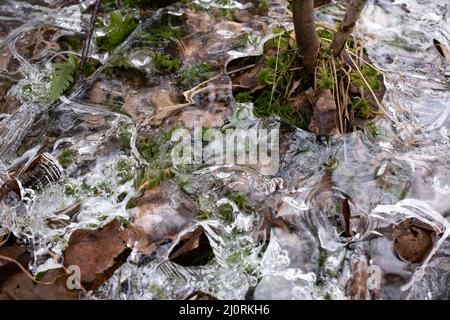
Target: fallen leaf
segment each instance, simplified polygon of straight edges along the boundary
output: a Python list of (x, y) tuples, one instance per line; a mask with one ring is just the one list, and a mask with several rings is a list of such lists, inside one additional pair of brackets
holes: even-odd
[(184, 300), (218, 300), (217, 298), (209, 294), (202, 291), (195, 291), (187, 296)]
[(81, 282), (84, 288), (90, 290), (94, 290), (104, 283), (114, 272), (114, 271), (124, 263), (131, 252), (130, 243), (134, 241), (135, 237), (135, 231), (133, 227), (123, 228), (117, 220), (113, 220), (105, 226), (96, 230), (84, 229), (75, 230), (70, 237), (68, 247), (64, 253), (64, 265), (67, 267), (73, 265), (79, 266), (81, 273)]
[(315, 94), (314, 89), (310, 88), (297, 95), (289, 101), (292, 109), (300, 114), (305, 123), (309, 124), (313, 115), (313, 107), (318, 99), (315, 98)]
[(433, 39), (433, 43), (435, 47), (438, 51), (442, 57), (444, 57), (449, 65), (450, 65), (450, 51), (449, 49), (446, 45), (435, 39)]
[(409, 218), (401, 222), (394, 227), (394, 247), (397, 254), (406, 261), (413, 263), (419, 263), (424, 260), (424, 259), (430, 251), (435, 241), (435, 232), (432, 227), (425, 224), (414, 218)]
[[(232, 74), (232, 80), (234, 91), (239, 91), (239, 89), (245, 89), (245, 92), (252, 93), (264, 87), (257, 79), (258, 74), (264, 67), (266, 62), (265, 57), (261, 57), (255, 64), (248, 68), (238, 72), (234, 71), (240, 69), (236, 67), (229, 67), (228, 73)], [(267, 53), (268, 56), (271, 53)]]
[(320, 136), (329, 136), (336, 135), (340, 133), (338, 120), (338, 114), (336, 105), (331, 91), (328, 89), (319, 93), (317, 97), (318, 98), (313, 110), (313, 116), (308, 126), (311, 131), (312, 132)]
[(137, 205), (136, 212), (134, 216), (134, 226), (142, 229), (147, 236), (149, 243), (160, 241), (167, 237), (172, 236), (177, 234), (192, 222), (197, 216), (198, 212), (195, 205), (190, 198), (181, 191), (177, 184), (169, 181), (164, 181), (163, 183), (145, 192), (142, 196), (137, 199)]
[(1, 113), (11, 114), (12, 113), (19, 108), (21, 104), (20, 100), (19, 100), (15, 97), (5, 95), (7, 91), (2, 91), (1, 89), (3, 89), (4, 88), (0, 87), (0, 114)]
[(47, 272), (41, 280), (41, 281), (51, 283), (50, 285), (42, 284), (34, 282), (27, 276), (23, 272), (17, 273), (12, 276), (7, 278), (4, 282), (0, 283), (0, 300), (7, 300), (11, 299), (20, 300), (71, 300), (78, 299), (80, 295), (80, 291), (75, 289), (71, 290), (67, 288), (67, 282), (69, 275), (62, 269), (52, 269)]
[(194, 231), (187, 232), (181, 236), (169, 254), (169, 260), (180, 265), (187, 266), (197, 266), (206, 265), (213, 256), (213, 251), (208, 239), (202, 226), (198, 226)]
[[(8, 261), (0, 257), (0, 300), (21, 299), (34, 300), (38, 299), (65, 300), (79, 298), (80, 290), (72, 290), (67, 287), (67, 280), (70, 275), (65, 272), (62, 268), (50, 270), (38, 281), (34, 281), (30, 273), (26, 273), (31, 257), (29, 252), (23, 247), (17, 244), (15, 238), (11, 236), (6, 245), (0, 248), (0, 256), (7, 257)], [(23, 267), (21, 268), (17, 265), (19, 264)]]

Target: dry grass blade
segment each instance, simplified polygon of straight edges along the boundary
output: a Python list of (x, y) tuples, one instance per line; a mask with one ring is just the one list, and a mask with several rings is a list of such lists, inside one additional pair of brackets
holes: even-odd
[(281, 34), (278, 38), (277, 48), (276, 59), (275, 68), (274, 77), (271, 94), (269, 105), (269, 112), (271, 109), (272, 102), (273, 100), (273, 96), (276, 88), (277, 82), (278, 65), (279, 59), (279, 52), (281, 41)]
[[(199, 84), (191, 89), (184, 92), (183, 95), (187, 101), (186, 103), (178, 104), (170, 106), (165, 106), (164, 111), (154, 115), (149, 118), (145, 119), (139, 126), (142, 127), (147, 125), (154, 120), (162, 120), (174, 112), (188, 106), (192, 105), (194, 102), (193, 98), (196, 94), (204, 92), (211, 89), (210, 87), (202, 87), (206, 84), (220, 77), (223, 74), (219, 74)], [(231, 87), (228, 85), (220, 85), (213, 88), (218, 89), (227, 89)]]
[(334, 84), (333, 91), (335, 87), (336, 93), (335, 95), (338, 109), (339, 122), (340, 128), (340, 132), (342, 133), (344, 132), (344, 128), (342, 114), (344, 109), (342, 104), (341, 103), (341, 95), (342, 95), (346, 94), (340, 91), (339, 84), (339, 80), (337, 76), (337, 72), (335, 60), (331, 57), (331, 64), (333, 72), (332, 75)]
[(383, 75), (385, 75), (385, 73), (381, 70), (380, 70), (372, 64), (368, 62), (362, 58), (346, 48), (345, 52), (352, 55), (356, 58), (361, 62), (372, 68), (377, 70), (377, 72)]
[(349, 58), (352, 62), (360, 76), (369, 90), (377, 104), (379, 110), (384, 112), (384, 107), (380, 102), (375, 94), (358, 66), (351, 56), (348, 56)]
[(11, 233), (7, 233), (5, 237), (4, 235), (1, 241), (0, 239), (0, 247), (2, 247), (9, 239)]

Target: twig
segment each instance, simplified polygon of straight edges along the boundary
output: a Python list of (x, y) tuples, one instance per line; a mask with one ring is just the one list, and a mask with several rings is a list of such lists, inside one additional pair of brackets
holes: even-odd
[(96, 0), (94, 7), (93, 13), (92, 13), (89, 25), (89, 29), (87, 30), (83, 48), (82, 55), (80, 63), (80, 72), (79, 77), (80, 79), (84, 79), (84, 71), (87, 57), (93, 32), (95, 26), (95, 22), (97, 18), (99, 9), (100, 7), (100, 0)]
[(350, 229), (350, 223), (351, 213), (349, 205), (349, 200), (346, 198), (342, 200), (342, 210), (344, 219), (345, 227), (345, 233), (347, 237), (349, 237), (351, 236)]
[(357, 21), (364, 7), (368, 0), (355, 0), (348, 5), (346, 13), (341, 26), (335, 36), (332, 43), (332, 47), (334, 56), (337, 57), (342, 51), (348, 38), (352, 32)]
[(228, 75), (230, 75), (244, 70), (249, 69), (255, 66), (257, 64), (252, 64), (239, 68), (235, 69), (225, 73)]

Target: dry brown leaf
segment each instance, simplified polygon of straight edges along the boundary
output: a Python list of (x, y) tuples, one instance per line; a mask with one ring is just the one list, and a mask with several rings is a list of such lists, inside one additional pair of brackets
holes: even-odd
[(129, 243), (135, 241), (135, 231), (133, 227), (123, 228), (117, 220), (113, 220), (102, 228), (94, 230), (86, 229), (80, 229), (73, 232), (69, 240), (69, 245), (64, 254), (64, 265), (67, 267), (71, 265), (75, 265), (79, 267), (81, 272), (81, 282), (84, 287), (89, 290), (93, 290), (97, 288), (107, 280), (112, 275), (114, 271), (124, 263), (131, 252)]
[(313, 116), (308, 126), (311, 131), (312, 132), (320, 136), (329, 136), (336, 135), (340, 133), (339, 129), (338, 114), (336, 105), (331, 91), (327, 89), (318, 94), (318, 98), (313, 111)]
[(208, 239), (202, 226), (198, 226), (195, 230), (186, 233), (181, 236), (175, 246), (169, 254), (169, 259), (173, 262), (185, 266), (194, 266), (205, 265), (213, 255), (213, 251)]
[(394, 229), (394, 248), (398, 255), (405, 260), (412, 263), (418, 263), (424, 260), (431, 249), (435, 241), (435, 232), (431, 227), (413, 218), (409, 218), (396, 225)]
[(137, 204), (136, 213), (134, 217), (134, 226), (141, 229), (146, 234), (149, 241), (151, 243), (160, 241), (167, 237), (175, 235), (191, 223), (197, 216), (197, 212), (195, 204), (179, 189), (178, 185), (169, 181), (165, 181), (159, 185), (145, 192), (141, 197), (137, 199)]

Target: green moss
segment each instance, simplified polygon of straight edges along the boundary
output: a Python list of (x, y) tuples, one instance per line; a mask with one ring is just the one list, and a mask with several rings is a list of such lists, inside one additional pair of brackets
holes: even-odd
[(217, 17), (222, 18), (223, 18), (227, 20), (234, 21), (235, 19), (234, 15), (235, 13), (235, 9), (229, 8), (217, 8), (215, 12), (219, 13), (214, 15)]
[(263, 10), (268, 10), (269, 8), (269, 4), (267, 0), (259, 0), (258, 3), (258, 9)]
[(4, 92), (6, 92), (11, 88), (14, 83), (13, 81), (7, 78), (0, 78), (0, 87), (3, 87)]
[(187, 185), (188, 185), (188, 181), (182, 178), (179, 178), (178, 181), (178, 185), (180, 188), (181, 189), (185, 190)]
[(210, 213), (205, 211), (200, 211), (198, 215), (198, 220), (206, 220), (210, 219)]
[(375, 116), (374, 111), (371, 107), (368, 101), (359, 97), (352, 97), (351, 99), (352, 109), (355, 113), (358, 116), (366, 120), (373, 118)]
[(118, 75), (113, 73), (115, 69), (122, 69), (120, 68), (127, 69), (133, 67), (130, 62), (128, 58), (128, 54), (126, 50), (122, 48), (120, 50), (111, 55), (111, 56), (107, 63), (107, 67), (105, 71), (106, 72), (110, 74), (114, 77), (117, 77)]
[(58, 160), (61, 166), (66, 169), (67, 168), (74, 162), (75, 154), (73, 150), (66, 148), (67, 149), (63, 149), (60, 155), (58, 156)]
[(167, 145), (170, 141), (173, 131), (177, 129), (177, 127), (174, 127), (164, 131), (158, 133), (151, 137), (144, 138), (140, 136), (137, 140), (137, 148), (143, 157), (148, 161), (153, 161), (160, 160), (160, 155), (164, 155), (169, 151)]
[(367, 131), (369, 135), (372, 139), (383, 139), (384, 137), (383, 133), (379, 130), (379, 129), (374, 123), (370, 123), (368, 124), (367, 125)]
[(290, 39), (289, 32), (287, 32), (283, 29), (279, 27), (275, 27), (272, 29), (272, 33), (277, 36), (267, 41), (264, 45), (264, 50), (267, 51), (268, 49), (272, 49), (276, 50), (279, 48), (282, 52), (286, 49), (295, 49), (290, 47)]
[(127, 182), (133, 178), (133, 166), (131, 162), (129, 160), (121, 159), (116, 164), (116, 166), (117, 174), (120, 179), (121, 183)]
[[(371, 66), (365, 65), (364, 66), (360, 68), (361, 73), (364, 77), (371, 89), (375, 92), (381, 90), (381, 84), (379, 80), (378, 79), (379, 74), (377, 70)], [(367, 87), (366, 83), (365, 82), (358, 71), (354, 70), (351, 74), (352, 83), (359, 87)]]
[(119, 128), (117, 133), (118, 135), (119, 143), (121, 150), (126, 151), (130, 150), (131, 146), (130, 145), (131, 135), (132, 137), (131, 133), (128, 128), (128, 124), (123, 121), (119, 123)]
[(325, 292), (324, 299), (325, 300), (332, 300), (332, 298), (331, 294), (327, 292), (326, 294)]
[(279, 98), (275, 98), (271, 105), (270, 103), (271, 97), (271, 89), (264, 89), (255, 100), (254, 107), (253, 111), (256, 116), (261, 117), (267, 117), (271, 115), (276, 115), (280, 117), (282, 121), (286, 122), (294, 126), (301, 128), (305, 128), (305, 123), (299, 114), (295, 112), (292, 108), (283, 101), (280, 105)]
[(146, 167), (139, 170), (136, 182), (136, 188), (145, 188), (142, 190), (149, 190), (157, 186), (162, 183), (165, 179), (173, 177), (173, 175), (169, 167), (164, 168), (157, 166)]
[(95, 72), (99, 67), (101, 64), (98, 60), (89, 58), (89, 60), (88, 58), (85, 65), (84, 74), (85, 76), (89, 76)]
[(321, 70), (318, 76), (318, 82), (319, 86), (323, 89), (332, 89), (334, 86), (334, 81), (329, 70), (325, 68), (321, 68), (320, 70)]
[(121, 113), (125, 111), (123, 111), (123, 107), (124, 99), (120, 96), (117, 96), (113, 97), (108, 101), (108, 105), (111, 110), (115, 112)]
[(233, 193), (228, 196), (237, 206), (239, 210), (246, 210), (247, 208), (246, 201), (246, 197), (244, 193)]
[(155, 284), (152, 284), (148, 286), (149, 291), (150, 291), (155, 295), (161, 295), (165, 290), (164, 288), (160, 286)]
[(318, 34), (319, 38), (330, 40), (332, 40), (334, 36), (333, 32), (328, 29), (318, 29)]
[(254, 100), (254, 115), (261, 117), (266, 117), (272, 115), (280, 116), (281, 120), (297, 127), (304, 128), (305, 124), (300, 114), (290, 107), (290, 102), (293, 84), (300, 81), (300, 88), (304, 87), (309, 81), (308, 77), (303, 73), (299, 72), (292, 72), (291, 69), (299, 66), (299, 58), (294, 48), (291, 48), (289, 44), (289, 34), (281, 29), (274, 30), (279, 36), (265, 43), (265, 51), (278, 52), (278, 56), (266, 56), (265, 65), (256, 76), (259, 83), (264, 86), (261, 90), (252, 95), (257, 97)]
[[(249, 247), (241, 247), (232, 253), (227, 257), (225, 261), (229, 266), (240, 265), (244, 265), (248, 263), (248, 258), (252, 253), (252, 249)], [(250, 273), (252, 272), (251, 268), (246, 271)]]
[(138, 41), (142, 46), (147, 47), (161, 47), (166, 48), (178, 40), (183, 36), (183, 28), (179, 27), (174, 28), (170, 27), (161, 28), (163, 27), (159, 27), (157, 28), (153, 28), (146, 30), (139, 36)]
[(170, 56), (161, 54), (160, 53), (156, 53), (154, 59), (154, 64), (155, 66), (160, 72), (165, 73), (171, 73), (179, 69), (180, 65), (181, 65), (181, 61), (177, 59), (172, 59)]
[(227, 223), (232, 223), (234, 219), (233, 212), (233, 207), (228, 203), (221, 205), (218, 209), (218, 211), (220, 219)]
[(24, 91), (26, 93), (31, 93), (33, 90), (32, 84), (27, 84), (22, 87), (22, 91)]
[(237, 102), (241, 103), (245, 103), (250, 102), (254, 99), (253, 98), (249, 93), (245, 92), (241, 92), (237, 94), (235, 98)]
[(261, 258), (262, 258), (267, 249), (268, 245), (269, 245), (269, 241), (266, 240), (263, 244), (262, 243), (261, 249), (258, 254), (258, 257)]
[(198, 62), (198, 63), (184, 67), (179, 74), (178, 78), (178, 82), (184, 87), (192, 87), (202, 82), (207, 80), (211, 75), (211, 73), (215, 70), (213, 66), (206, 62)]
[(78, 190), (75, 186), (68, 184), (64, 186), (64, 193), (66, 197), (74, 197), (77, 195), (78, 191)]
[(81, 37), (77, 36), (70, 36), (64, 39), (70, 49), (71, 50), (76, 51), (76, 52), (82, 49), (83, 45), (83, 41)]
[(123, 228), (127, 228), (131, 223), (125, 218), (120, 216), (116, 218), (120, 224)]
[(142, 156), (147, 160), (150, 161), (156, 160), (160, 152), (160, 146), (155, 140), (151, 139), (139, 139), (137, 145), (137, 147)]
[(236, 50), (240, 48), (245, 48), (249, 42), (250, 41), (249, 34), (247, 33), (243, 34), (245, 35), (240, 36), (229, 45), (229, 49), (232, 50)]
[(320, 248), (318, 263), (319, 268), (324, 268), (327, 258), (327, 253), (325, 249)]
[(322, 165), (325, 171), (326, 172), (330, 173), (334, 171), (336, 168), (338, 164), (337, 160), (333, 157), (331, 157), (326, 161), (322, 164)]
[(272, 31), (273, 34), (280, 34), (284, 33), (284, 29), (283, 29), (280, 27), (277, 26), (273, 28)]
[(129, 200), (126, 205), (126, 209), (128, 210), (136, 207), (137, 205), (138, 204), (136, 199), (133, 198)]
[(172, 165), (170, 153), (172, 146), (170, 141), (173, 131), (178, 127), (174, 127), (169, 130), (164, 131), (151, 137), (145, 138), (139, 137), (137, 141), (137, 149), (145, 159), (149, 162), (148, 166), (143, 167), (138, 170), (138, 175), (136, 181), (136, 187), (139, 188), (144, 184), (146, 189), (151, 189), (158, 185), (167, 178), (173, 177), (171, 169)]
[(91, 191), (96, 195), (103, 193), (105, 194), (112, 195), (113, 193), (113, 191), (110, 185), (107, 181), (101, 181), (95, 186), (91, 188)]

